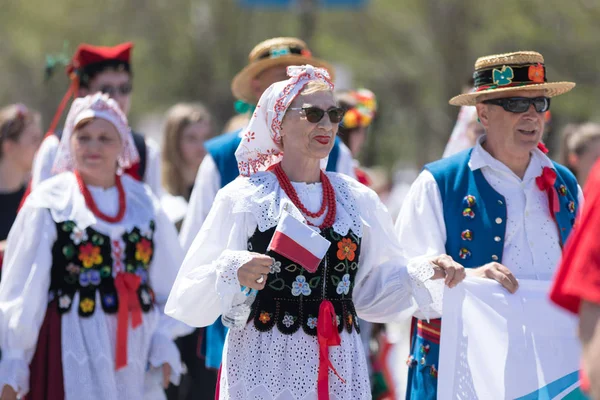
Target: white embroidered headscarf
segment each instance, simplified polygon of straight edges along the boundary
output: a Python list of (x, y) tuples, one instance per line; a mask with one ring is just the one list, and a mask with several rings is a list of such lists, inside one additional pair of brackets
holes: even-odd
[[(283, 154), (280, 147), (281, 141), (281, 127), (283, 119), (288, 108), (293, 101), (301, 92), (310, 81), (321, 81), (325, 83), (333, 90), (334, 87), (326, 70), (321, 68), (316, 68), (310, 65), (303, 66), (291, 66), (287, 67), (288, 80), (274, 83), (263, 93), (248, 125), (242, 130), (242, 140), (235, 153), (240, 174), (244, 176), (249, 176), (257, 172), (266, 170), (271, 166), (281, 161)], [(325, 168), (327, 162), (326, 158), (321, 161), (321, 168)]]
[(98, 93), (81, 98), (76, 98), (73, 102), (67, 117), (65, 126), (61, 139), (56, 157), (52, 169), (53, 173), (60, 173), (66, 171), (73, 171), (75, 168), (75, 162), (70, 144), (70, 140), (73, 133), (78, 124), (85, 120), (96, 118), (102, 119), (108, 121), (115, 127), (121, 138), (122, 144), (122, 150), (118, 160), (118, 164), (119, 170), (125, 169), (139, 161), (139, 155), (134, 143), (130, 128), (126, 117), (115, 101), (104, 94)]

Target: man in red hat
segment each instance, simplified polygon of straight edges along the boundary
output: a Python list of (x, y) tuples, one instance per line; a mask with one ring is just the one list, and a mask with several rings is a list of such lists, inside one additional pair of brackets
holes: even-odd
[[(31, 188), (35, 188), (39, 183), (53, 175), (52, 169), (60, 137), (62, 132), (55, 129), (64, 108), (71, 97), (81, 97), (98, 92), (106, 93), (117, 102), (124, 113), (128, 114), (131, 102), (132, 84), (131, 54), (133, 43), (127, 42), (112, 47), (96, 46), (85, 44), (79, 46), (67, 68), (67, 73), (72, 82), (59, 107), (46, 136), (37, 154), (33, 164)], [(147, 140), (140, 133), (132, 132), (133, 138), (141, 161), (124, 172), (138, 180), (146, 182), (157, 196), (161, 193), (160, 174), (160, 160), (158, 146), (152, 142)]]

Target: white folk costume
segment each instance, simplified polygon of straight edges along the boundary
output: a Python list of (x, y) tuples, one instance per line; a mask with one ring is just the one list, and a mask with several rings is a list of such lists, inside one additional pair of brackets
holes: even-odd
[[(384, 322), (414, 311), (418, 305), (429, 305), (430, 298), (422, 283), (433, 275), (430, 263), (421, 258), (410, 263), (403, 258), (394, 234), (390, 217), (375, 193), (358, 182), (339, 173), (322, 172), (321, 183), (281, 183), (280, 176), (266, 170), (270, 167), (278, 168), (282, 155), (279, 147), (281, 122), (289, 105), (308, 81), (319, 80), (331, 84), (325, 71), (311, 66), (288, 67), (289, 80), (275, 83), (263, 94), (236, 155), (243, 174), (219, 192), (206, 221), (187, 254), (165, 308), (168, 315), (194, 326), (207, 326), (245, 299), (237, 275), (238, 269), (250, 259), (250, 252), (267, 254), (276, 259), (264, 289), (259, 291), (244, 329), (229, 331), (225, 345), (219, 390), (221, 399), (371, 399), (371, 389), (356, 316), (376, 322)], [(266, 251), (284, 208), (299, 220), (306, 220), (291, 198), (289, 185), (303, 207), (313, 210), (319, 209), (325, 200), (324, 191), (333, 195), (328, 200), (328, 212), (307, 220), (320, 234), (332, 243), (316, 271), (312, 273), (274, 252)], [(332, 216), (332, 207), (336, 214), (329, 227), (322, 223)]]
[[(181, 324), (165, 315), (162, 310), (183, 255), (175, 229), (163, 212), (147, 186), (126, 175), (117, 178), (117, 186), (106, 189), (84, 185), (74, 168), (69, 141), (77, 122), (90, 118), (106, 119), (116, 127), (124, 144), (118, 167), (125, 168), (135, 162), (136, 155), (126, 119), (114, 101), (98, 94), (75, 100), (68, 117), (55, 167), (63, 172), (41, 184), (27, 199), (9, 235), (0, 291), (0, 342), (3, 352), (0, 368), (0, 388), (7, 384), (29, 399), (145, 399), (156, 394), (144, 393), (146, 371), (168, 363), (173, 369), (172, 380), (177, 382), (181, 370), (179, 353), (171, 338)], [(117, 214), (118, 222), (103, 218)]]

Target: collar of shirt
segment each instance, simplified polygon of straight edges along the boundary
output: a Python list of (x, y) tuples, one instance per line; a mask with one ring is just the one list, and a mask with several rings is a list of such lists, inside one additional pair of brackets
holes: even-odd
[(546, 167), (554, 168), (552, 161), (542, 152), (537, 147), (531, 151), (531, 158), (523, 179), (521, 180), (516, 174), (500, 161), (496, 159), (482, 147), (482, 143), (486, 140), (486, 135), (482, 135), (478, 140), (472, 152), (469, 164), (469, 166), (473, 172), (478, 169), (487, 168), (512, 177), (517, 180), (525, 182), (535, 178), (540, 175), (543, 168)]

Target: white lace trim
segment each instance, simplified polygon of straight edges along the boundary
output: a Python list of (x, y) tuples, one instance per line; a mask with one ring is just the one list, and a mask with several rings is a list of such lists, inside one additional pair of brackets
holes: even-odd
[[(301, 220), (305, 219), (304, 217), (281, 188), (275, 175), (270, 172), (260, 172), (249, 178), (239, 178), (226, 188), (223, 195), (231, 197), (233, 204), (233, 213), (250, 213), (255, 217), (259, 230), (263, 232), (277, 225), (282, 210), (286, 210), (295, 217)], [(367, 189), (340, 174), (327, 172), (328, 176), (336, 194), (337, 207), (336, 212), (336, 218), (333, 228), (335, 232), (343, 236), (347, 235), (351, 229), (357, 237), (362, 237), (363, 231), (363, 222), (360, 215), (356, 193)], [(302, 187), (303, 184), (293, 183), (295, 187)], [(318, 187), (322, 191), (320, 183), (314, 185)]]
[(237, 273), (240, 267), (252, 259), (252, 255), (247, 251), (241, 251), (225, 250), (216, 261), (217, 280), (216, 285), (217, 294), (221, 300), (223, 310), (230, 310), (233, 305), (236, 295), (241, 296), (241, 285), (239, 281)]
[(410, 278), (410, 283), (412, 288), (413, 296), (420, 310), (426, 315), (426, 319), (429, 319), (429, 315), (428, 311), (434, 301), (432, 293), (430, 293), (428, 282), (430, 282), (430, 279), (434, 274), (433, 264), (429, 261), (430, 257), (418, 257), (410, 260), (407, 266), (407, 271)]
[(29, 367), (23, 359), (13, 359), (3, 358), (0, 362), (0, 392), (5, 385), (8, 385), (18, 392), (19, 396), (23, 396), (29, 392)]

